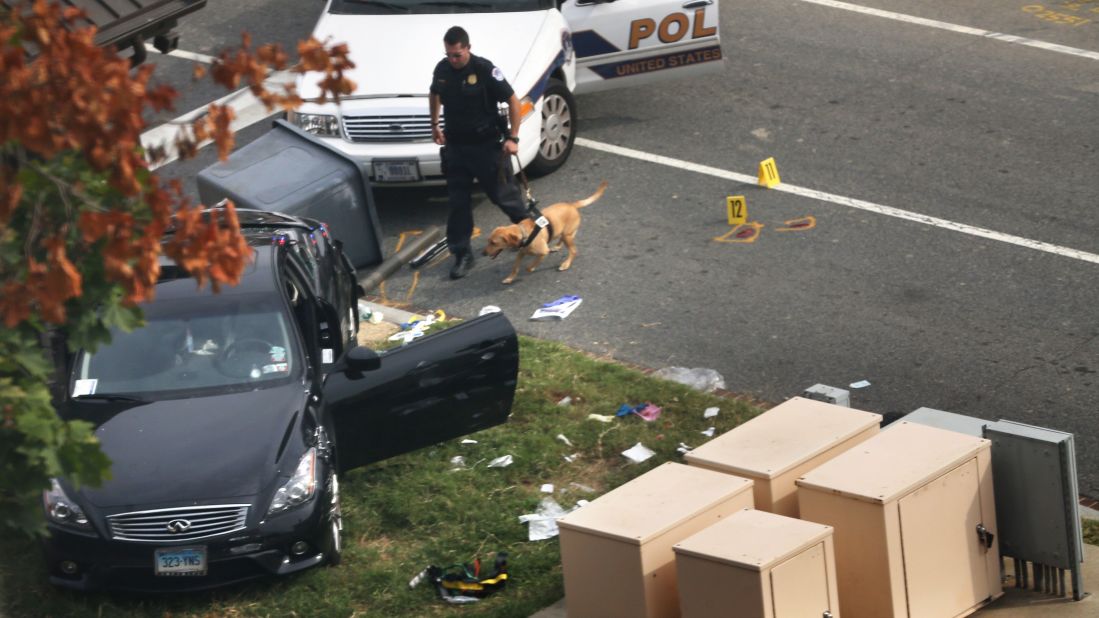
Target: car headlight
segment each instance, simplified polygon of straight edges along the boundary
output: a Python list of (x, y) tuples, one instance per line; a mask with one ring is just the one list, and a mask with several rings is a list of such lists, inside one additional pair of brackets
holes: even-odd
[(339, 135), (339, 121), (336, 116), (325, 114), (315, 114), (301, 113), (292, 111), (288, 113), (288, 120), (307, 132), (321, 136), (335, 137)]
[(310, 448), (301, 458), (295, 471), (289, 480), (277, 490), (266, 515), (274, 515), (296, 507), (310, 500), (316, 492), (316, 448)]
[(68, 497), (56, 479), (51, 479), (50, 489), (43, 491), (43, 504), (48, 520), (53, 523), (85, 530), (91, 530), (91, 525), (82, 509)]

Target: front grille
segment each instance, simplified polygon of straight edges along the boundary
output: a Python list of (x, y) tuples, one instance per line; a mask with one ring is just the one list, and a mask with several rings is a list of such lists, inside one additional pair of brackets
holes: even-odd
[[(217, 505), (154, 510), (126, 513), (108, 516), (107, 519), (112, 537), (117, 540), (147, 542), (174, 542), (195, 540), (242, 530), (245, 526), (249, 505)], [(176, 532), (171, 531), (168, 524), (172, 524)]]
[(352, 142), (407, 142), (432, 139), (430, 115), (426, 114), (414, 115), (358, 116), (343, 116), (344, 132)]

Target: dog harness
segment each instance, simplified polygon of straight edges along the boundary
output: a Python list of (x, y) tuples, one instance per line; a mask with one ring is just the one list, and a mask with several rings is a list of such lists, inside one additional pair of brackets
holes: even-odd
[(546, 228), (548, 235), (547, 242), (553, 238), (553, 229), (551, 224), (538, 208), (536, 200), (530, 199), (528, 191), (528, 209), (530, 213), (530, 218), (534, 223), (534, 231), (522, 241), (518, 247), (525, 248), (530, 245), (542, 230)]

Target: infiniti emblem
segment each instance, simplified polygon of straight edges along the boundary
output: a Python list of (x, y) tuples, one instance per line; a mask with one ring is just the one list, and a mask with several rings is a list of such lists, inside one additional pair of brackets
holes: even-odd
[(167, 523), (167, 529), (170, 534), (179, 534), (188, 531), (191, 526), (191, 522), (184, 519), (175, 519)]
[(389, 127), (390, 132), (395, 133), (400, 133), (404, 132), (404, 126), (400, 124), (390, 124)]

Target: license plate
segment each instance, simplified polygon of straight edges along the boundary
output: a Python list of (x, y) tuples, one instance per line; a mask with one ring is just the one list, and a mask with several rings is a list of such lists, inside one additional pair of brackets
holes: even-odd
[(193, 547), (185, 547), (156, 549), (154, 553), (155, 574), (159, 576), (199, 576), (207, 574), (207, 555), (205, 546), (197, 546)]
[(374, 178), (378, 182), (403, 182), (418, 181), (421, 179), (420, 172), (417, 160), (377, 160), (373, 161)]

